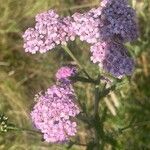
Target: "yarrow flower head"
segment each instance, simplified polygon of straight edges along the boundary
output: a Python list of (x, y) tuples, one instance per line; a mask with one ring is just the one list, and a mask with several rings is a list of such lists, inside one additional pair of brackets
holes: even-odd
[(75, 21), (71, 24), (73, 24), (73, 28), (74, 28), (76, 35), (78, 35), (81, 41), (86, 41), (88, 43), (92, 44), (97, 42), (97, 37), (98, 39), (100, 35), (99, 34), (99, 22), (96, 17), (95, 19), (90, 12), (88, 13), (83, 13), (85, 14), (77, 13), (76, 13), (72, 16), (74, 20)]
[(102, 40), (106, 40), (116, 38), (121, 41), (124, 42), (128, 42), (137, 39), (138, 35), (137, 20), (135, 12), (135, 10), (129, 6), (127, 0), (103, 0), (98, 8), (93, 8), (89, 11), (82, 14), (80, 13), (76, 13), (72, 16), (74, 20), (73, 25), (76, 35), (78, 35), (82, 41), (86, 41), (88, 43), (92, 44), (98, 42)]
[[(92, 55), (91, 59), (94, 63), (98, 63), (105, 71), (109, 72), (116, 77), (122, 78), (125, 75), (130, 75), (133, 70), (134, 63), (132, 58), (127, 55), (127, 50), (124, 48), (123, 43), (132, 41), (137, 39), (138, 35), (137, 20), (135, 10), (128, 5), (128, 0), (102, 0), (100, 5), (98, 8), (94, 8), (84, 13), (76, 13), (69, 17), (69, 16), (64, 18), (59, 16), (55, 11), (51, 10), (47, 11), (48, 12), (41, 13), (36, 16), (36, 23), (34, 28), (28, 28), (25, 32), (23, 36), (24, 40), (24, 47), (26, 52), (35, 53), (37, 52), (44, 53), (54, 48), (58, 45), (66, 45), (69, 40), (74, 40), (76, 36), (80, 36), (79, 37), (81, 41), (85, 41), (90, 44), (92, 44), (91, 49)], [(57, 72), (56, 77), (58, 81), (64, 79), (69, 81), (69, 73), (71, 74), (70, 77), (72, 76), (72, 70), (68, 68), (62, 68)], [(108, 63), (110, 59), (113, 61)], [(114, 41), (117, 41), (117, 45)]]
[(49, 12), (45, 12), (37, 15), (36, 18), (36, 23), (34, 28), (30, 28), (26, 30), (23, 36), (24, 40), (24, 47), (26, 52), (35, 53), (37, 52), (44, 53), (54, 48), (58, 45), (60, 44), (64, 45), (70, 40), (72, 40), (72, 42), (75, 38), (74, 30), (72, 26), (71, 19), (71, 17), (62, 18), (56, 13), (52, 10), (47, 11)]
[(36, 97), (37, 101), (36, 105), (34, 107), (32, 112), (31, 113), (31, 117), (37, 129), (38, 128), (44, 135), (44, 137), (45, 141), (55, 143), (60, 143), (68, 141), (71, 136), (75, 136), (75, 135), (77, 131), (77, 125), (73, 118), (80, 113), (80, 109), (79, 108), (75, 102), (76, 98), (74, 91), (71, 85), (67, 84), (61, 84), (59, 85), (55, 85), (49, 88), (43, 95), (41, 93), (40, 95)]
[(94, 63), (98, 63), (100, 67), (101, 68), (105, 70), (107, 72), (118, 78), (121, 78), (126, 75), (131, 75), (133, 71), (134, 67), (134, 62), (132, 58), (128, 56), (127, 51), (127, 50), (123, 45), (122, 43), (118, 43), (111, 41), (100, 42), (95, 44), (96, 45), (91, 46), (91, 52), (92, 54), (91, 59), (93, 62)]
[(121, 41), (124, 42), (129, 42), (137, 39), (138, 37), (137, 16), (136, 18), (136, 15), (135, 10), (129, 6), (127, 0), (103, 0), (101, 3), (101, 8), (102, 6), (100, 20), (101, 24), (103, 24), (100, 28), (100, 34), (102, 39), (104, 40), (116, 38)]
[(77, 73), (77, 68), (76, 67), (72, 65), (67, 65), (69, 66), (64, 66), (59, 69), (56, 74), (56, 78), (58, 81), (62, 81), (66, 82), (70, 81), (70, 77), (74, 77)]

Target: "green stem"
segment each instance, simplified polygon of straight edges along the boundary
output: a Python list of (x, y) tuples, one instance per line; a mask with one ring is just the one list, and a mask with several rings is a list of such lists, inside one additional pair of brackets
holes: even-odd
[(102, 98), (108, 95), (111, 91), (115, 90), (116, 86), (117, 85), (112, 85), (112, 86), (104, 90), (103, 91), (100, 96), (100, 98)]
[(95, 117), (99, 116), (99, 112), (97, 111), (99, 111), (99, 107), (100, 95), (100, 91), (99, 87), (100, 81), (101, 76), (99, 74), (96, 81), (95, 90), (95, 96), (94, 109), (94, 117)]
[(120, 129), (118, 130), (121, 132), (122, 132), (129, 129), (136, 127), (140, 127), (148, 124), (149, 122), (150, 124), (150, 121), (145, 121), (141, 122), (138, 122), (130, 125), (130, 124), (127, 126)]
[(30, 132), (38, 134), (42, 135), (41, 134), (41, 132), (35, 130), (24, 128), (20, 128), (21, 131)]
[[(97, 79), (97, 81), (98, 81), (96, 86), (95, 87), (95, 94), (94, 109), (94, 124), (95, 138), (95, 149), (93, 150), (99, 150), (101, 146), (100, 142), (101, 138), (102, 135), (100, 134), (102, 133), (101, 130), (102, 132), (101, 126), (102, 128), (99, 114), (99, 109), (100, 95), (100, 88), (99, 90), (100, 79), (99, 81), (100, 75)], [(102, 144), (102, 141), (101, 142)]]
[(100, 111), (99, 108), (99, 104), (100, 102), (103, 98), (104, 97), (108, 95), (111, 90), (115, 90), (116, 85), (117, 81), (114, 82), (111, 87), (107, 88), (106, 89), (106, 84), (104, 84), (101, 88), (99, 87), (100, 81), (101, 76), (99, 75), (97, 79), (97, 85), (95, 87), (95, 95), (94, 110), (94, 119), (95, 139), (96, 145), (95, 149), (97, 150), (101, 149), (102, 150), (104, 149), (105, 139), (105, 135), (106, 137), (103, 127), (103, 123), (104, 123), (107, 111), (106, 107), (104, 110), (104, 114), (100, 117), (99, 112)]
[(88, 78), (88, 79), (93, 80), (89, 75), (85, 69), (76, 58), (67, 46), (62, 46), (62, 47), (65, 51), (66, 52), (67, 52), (72, 59), (76, 62), (79, 67), (85, 74)]
[(94, 110), (94, 117), (96, 118), (99, 114), (99, 94), (100, 96), (99, 90), (99, 86), (97, 84), (95, 87), (95, 97)]
[(91, 80), (87, 78), (80, 76), (77, 76), (70, 78), (74, 81), (78, 81), (76, 82), (80, 81), (78, 82), (91, 83), (96, 84), (96, 81), (95, 80)]
[(41, 132), (35, 130), (24, 128), (13, 126), (8, 126), (7, 129), (9, 130), (16, 131), (25, 132), (23, 131), (28, 132), (39, 134), (41, 134)]

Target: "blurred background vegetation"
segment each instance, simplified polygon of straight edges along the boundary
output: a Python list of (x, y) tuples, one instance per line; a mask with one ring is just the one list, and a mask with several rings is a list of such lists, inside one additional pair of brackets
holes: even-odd
[[(98, 0), (0, 0), (0, 113), (4, 112), (9, 118), (11, 122), (21, 127), (33, 128), (30, 118), (30, 112), (34, 103), (34, 95), (40, 91), (46, 89), (56, 81), (54, 75), (57, 69), (63, 64), (71, 61), (68, 55), (63, 52), (60, 48), (42, 55), (38, 54), (34, 55), (26, 54), (23, 49), (22, 34), (28, 27), (34, 25), (34, 16), (38, 13), (53, 8), (57, 10), (60, 15), (69, 15), (76, 11), (83, 11), (90, 8), (76, 8), (87, 5), (91, 7), (98, 4)], [(133, 75), (129, 80), (128, 78), (124, 79), (125, 83), (117, 89), (117, 91), (113, 92), (105, 99), (101, 105), (101, 111), (103, 111), (105, 107), (108, 108), (106, 115), (105, 128), (106, 132), (115, 130), (119, 128), (127, 126), (131, 121), (136, 124), (133, 128), (128, 129), (121, 133), (113, 135), (109, 135), (116, 139), (112, 146), (109, 142), (105, 147), (106, 150), (116, 149), (121, 150), (150, 150), (150, 70), (150, 0), (131, 0), (131, 5), (136, 9), (139, 19), (140, 37), (137, 42), (130, 44), (126, 44), (136, 61), (136, 67)], [(61, 150), (66, 149), (66, 145), (62, 146), (48, 144), (43, 142), (40, 136), (34, 135), (30, 133), (18, 133), (10, 132), (6, 134), (0, 134), (0, 150), (46, 150), (50, 149)], [(75, 54), (85, 66), (91, 75), (95, 76), (98, 70), (97, 66), (90, 63), (89, 58), (89, 46), (80, 42), (78, 39), (76, 42), (69, 44)], [(86, 102), (89, 110), (92, 110), (93, 101), (92, 88), (90, 84), (84, 85), (78, 82), (75, 86), (81, 102)], [(79, 132), (80, 137), (76, 137), (83, 143), (86, 143), (90, 131), (80, 123)], [(85, 147), (73, 146), (71, 150), (81, 150)], [(114, 144), (116, 145), (114, 149)]]

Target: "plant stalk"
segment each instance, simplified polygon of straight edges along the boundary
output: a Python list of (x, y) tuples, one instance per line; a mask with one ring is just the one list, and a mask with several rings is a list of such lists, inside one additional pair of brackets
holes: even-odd
[(62, 46), (62, 47), (65, 51), (66, 52), (67, 52), (72, 59), (76, 62), (79, 67), (84, 73), (88, 78), (89, 80), (93, 80), (90, 76), (85, 69), (76, 58), (67, 46)]
[(7, 129), (9, 130), (16, 131), (25, 132), (23, 131), (28, 132), (39, 134), (41, 135), (41, 132), (35, 130), (24, 128), (13, 126), (8, 126)]

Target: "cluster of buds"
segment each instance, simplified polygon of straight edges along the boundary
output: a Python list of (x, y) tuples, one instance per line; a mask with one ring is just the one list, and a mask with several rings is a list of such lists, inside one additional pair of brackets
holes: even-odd
[(8, 130), (8, 117), (7, 117), (4, 115), (0, 115), (0, 132), (7, 132)]
[(65, 83), (70, 82), (71, 82), (70, 78), (76, 76), (78, 72), (76, 67), (73, 65), (66, 65), (68, 66), (64, 66), (59, 69), (58, 70), (56, 74), (56, 77), (57, 81), (62, 82), (67, 82)]

